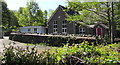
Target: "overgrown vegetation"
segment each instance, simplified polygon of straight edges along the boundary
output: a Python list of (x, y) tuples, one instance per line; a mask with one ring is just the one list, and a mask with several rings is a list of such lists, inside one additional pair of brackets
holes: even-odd
[(90, 44), (86, 41), (79, 44), (74, 44), (71, 46), (69, 46), (69, 44), (64, 45), (64, 47), (55, 48), (43, 51), (44, 52), (38, 53), (35, 47), (31, 48), (27, 47), (28, 48), (17, 47), (9, 46), (7, 49), (5, 46), (5, 49), (2, 60), (4, 63), (5, 64), (14, 64), (12, 63), (20, 65), (22, 65), (20, 64), (24, 65), (33, 63), (31, 64), (34, 65), (78, 65), (83, 64), (87, 65), (90, 64), (88, 65), (97, 64), (119, 64), (120, 62), (120, 43), (116, 44), (112, 44), (106, 45), (107, 46), (101, 45), (95, 46), (94, 44), (90, 45), (88, 45)]

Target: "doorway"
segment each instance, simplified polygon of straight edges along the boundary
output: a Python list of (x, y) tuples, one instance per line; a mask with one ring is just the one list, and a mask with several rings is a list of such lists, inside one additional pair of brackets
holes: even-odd
[(96, 27), (96, 36), (102, 36), (102, 28), (98, 27), (97, 29)]

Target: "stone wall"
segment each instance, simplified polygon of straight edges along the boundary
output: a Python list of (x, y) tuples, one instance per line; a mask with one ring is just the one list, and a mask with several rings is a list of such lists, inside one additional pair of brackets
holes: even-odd
[(95, 39), (94, 38), (90, 38), (89, 36), (89, 38), (85, 37), (78, 37), (72, 36), (58, 35), (49, 35), (35, 34), (31, 34), (17, 33), (12, 34), (14, 33), (12, 33), (9, 38), (11, 40), (22, 42), (27, 43), (47, 43), (48, 45), (55, 46), (61, 46), (67, 43), (73, 44), (74, 43), (80, 43), (84, 41), (95, 42)]

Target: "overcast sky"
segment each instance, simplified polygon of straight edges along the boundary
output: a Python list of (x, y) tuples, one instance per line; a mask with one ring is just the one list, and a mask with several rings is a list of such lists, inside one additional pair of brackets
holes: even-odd
[[(59, 5), (67, 6), (65, 5), (67, 5), (66, 0), (36, 0), (36, 1), (41, 9), (44, 10), (48, 10), (49, 12), (50, 9), (55, 10), (58, 6)], [(26, 7), (26, 5), (27, 1), (30, 1), (28, 0), (5, 0), (7, 3), (9, 9), (12, 10), (18, 10), (20, 6), (21, 7)]]

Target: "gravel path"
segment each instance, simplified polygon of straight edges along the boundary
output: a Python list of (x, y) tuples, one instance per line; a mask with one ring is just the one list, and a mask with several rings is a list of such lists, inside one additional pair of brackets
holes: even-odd
[[(26, 46), (25, 43), (21, 43), (19, 42), (13, 41), (9, 40), (9, 37), (4, 37), (4, 39), (0, 39), (0, 52), (3, 52), (4, 46), (5, 44), (6, 47), (9, 46), (10, 42), (11, 43), (13, 44), (10, 44), (14, 46), (20, 46), (25, 47)], [(13, 45), (14, 42), (16, 43)]]
[[(1, 56), (4, 49), (4, 45), (3, 45), (4, 43), (7, 48), (11, 42), (12, 44), (11, 45), (15, 46), (26, 47), (28, 45), (25, 43), (23, 43), (15, 41), (9, 40), (9, 37), (4, 37), (4, 39), (0, 39), (0, 56)], [(36, 46), (36, 48), (38, 52), (39, 53), (40, 53), (44, 50), (48, 49), (52, 49), (50, 48), (52, 47), (42, 46), (38, 45), (40, 46)], [(29, 46), (31, 48), (35, 46)], [(1, 65), (1, 61), (0, 60), (0, 65)], [(14, 43), (16, 44), (13, 44)]]
[[(7, 48), (8, 47), (10, 43), (14, 42), (14, 41), (9, 40), (9, 37), (4, 37), (4, 39), (0, 39), (0, 58), (2, 55), (2, 53), (5, 48), (4, 49), (4, 44)], [(10, 45), (16, 46), (26, 47), (25, 43), (15, 42), (16, 43), (14, 45), (12, 44)], [(1, 59), (0, 61), (0, 65), (2, 64)]]

